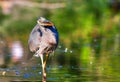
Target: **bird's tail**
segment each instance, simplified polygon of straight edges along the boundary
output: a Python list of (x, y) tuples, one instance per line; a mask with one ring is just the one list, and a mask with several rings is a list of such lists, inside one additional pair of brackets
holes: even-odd
[(40, 54), (36, 53), (32, 56), (37, 57), (39, 57), (39, 55)]

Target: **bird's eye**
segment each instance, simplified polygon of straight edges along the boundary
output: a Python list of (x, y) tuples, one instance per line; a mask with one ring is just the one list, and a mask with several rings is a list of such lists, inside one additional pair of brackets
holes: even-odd
[(39, 23), (41, 23), (41, 20), (39, 20)]

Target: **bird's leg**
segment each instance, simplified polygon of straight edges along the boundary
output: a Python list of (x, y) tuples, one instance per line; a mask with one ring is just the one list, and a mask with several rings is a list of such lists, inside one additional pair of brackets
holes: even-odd
[(46, 71), (46, 65), (48, 58), (48, 53), (46, 53), (46, 58), (44, 62), (44, 68)]
[(42, 82), (46, 82), (46, 77), (45, 68), (43, 62), (43, 54), (40, 54), (41, 61), (42, 65), (42, 74), (43, 74), (42, 78)]
[(46, 82), (46, 65), (48, 57), (48, 53), (44, 56), (46, 56), (45, 60), (43, 64), (43, 76), (44, 82)]

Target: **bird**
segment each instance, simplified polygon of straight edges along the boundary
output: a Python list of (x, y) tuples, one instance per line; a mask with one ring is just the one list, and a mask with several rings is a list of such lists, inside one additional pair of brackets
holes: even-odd
[(36, 54), (41, 58), (42, 68), (42, 82), (46, 82), (46, 65), (48, 58), (56, 49), (58, 45), (59, 39), (59, 35), (57, 30), (54, 24), (50, 21), (43, 17), (39, 17), (37, 21), (37, 23), (33, 29), (32, 30), (29, 36), (28, 43), (29, 48), (31, 52), (35, 52), (35, 54)]

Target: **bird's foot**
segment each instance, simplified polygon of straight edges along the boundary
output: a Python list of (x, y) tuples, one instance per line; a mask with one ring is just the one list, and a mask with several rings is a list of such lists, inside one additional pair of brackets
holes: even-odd
[(44, 73), (43, 76), (43, 82), (46, 82), (46, 73)]

